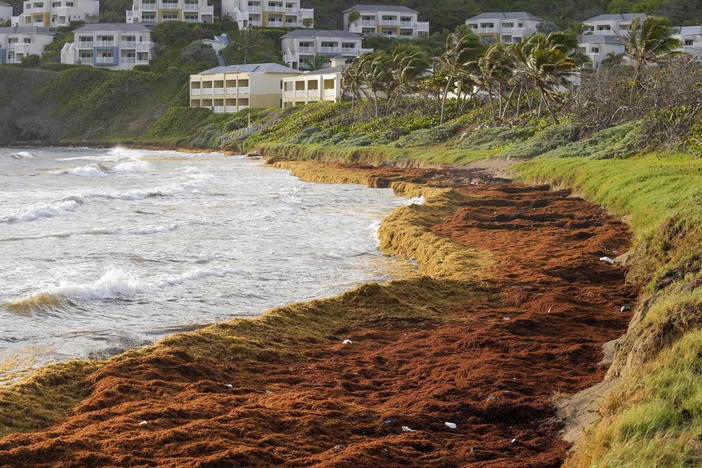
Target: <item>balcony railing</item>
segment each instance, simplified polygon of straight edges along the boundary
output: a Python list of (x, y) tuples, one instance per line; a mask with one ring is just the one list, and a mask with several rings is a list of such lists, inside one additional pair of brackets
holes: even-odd
[(325, 90), (324, 91), (324, 97), (327, 98), (335, 98), (337, 94), (335, 89), (327, 89)]
[(109, 41), (95, 41), (93, 42), (95, 47), (114, 47), (115, 45), (115, 41), (113, 40)]
[(225, 94), (225, 89), (222, 87), (217, 87), (213, 88), (213, 94), (217, 95), (221, 95)]
[(120, 42), (120, 46), (123, 47), (136, 47), (136, 41), (127, 41), (123, 40)]
[(110, 65), (114, 64), (115, 60), (114, 57), (96, 57), (95, 59), (95, 63), (101, 65)]
[(314, 54), (315, 52), (315, 51), (314, 47), (299, 47), (298, 49), (298, 53), (303, 54)]
[(320, 53), (329, 54), (338, 54), (339, 52), (339, 48), (337, 47), (320, 47), (319, 50)]
[(191, 88), (191, 95), (193, 96), (197, 96), (201, 95), (201, 89), (199, 88)]
[(93, 42), (91, 41), (82, 41), (77, 43), (79, 49), (80, 48), (93, 48)]
[(204, 88), (201, 90), (201, 94), (204, 95), (212, 95), (213, 93), (213, 88)]
[(312, 90), (308, 90), (307, 95), (308, 93), (308, 97), (313, 98), (318, 98), (320, 94), (318, 89), (310, 89)]
[(199, 4), (195, 3), (185, 3), (184, 6), (184, 10), (192, 11), (196, 11), (199, 10)]

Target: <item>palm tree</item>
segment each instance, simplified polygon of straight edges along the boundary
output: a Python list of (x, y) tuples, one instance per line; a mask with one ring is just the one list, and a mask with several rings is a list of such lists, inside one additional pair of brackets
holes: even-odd
[(538, 90), (542, 101), (546, 105), (555, 124), (560, 123), (553, 107), (560, 102), (559, 88), (570, 88), (569, 78), (576, 74), (580, 64), (587, 60), (579, 50), (577, 38), (571, 33), (554, 32), (545, 37), (542, 33), (534, 34), (521, 44), (516, 44), (511, 48), (516, 66), (515, 72), (518, 78), (530, 83)]
[(386, 91), (391, 83), (391, 59), (385, 51), (380, 50), (373, 52), (367, 52), (360, 57), (358, 63), (363, 83), (370, 91), (373, 97), (376, 118), (379, 118), (379, 110), (378, 101), (380, 92)]
[(393, 51), (392, 58), (392, 66), (390, 73), (392, 79), (391, 88), (394, 95), (391, 101), (396, 105), (401, 96), (416, 92), (419, 78), (425, 71), (429, 67), (430, 63), (425, 52), (416, 47), (410, 46), (399, 46)]
[(241, 54), (244, 64), (249, 62), (250, 55), (253, 51), (264, 48), (265, 44), (265, 40), (264, 37), (250, 26), (248, 28), (236, 34), (236, 39), (232, 41), (231, 46), (235, 51)]
[(502, 85), (512, 77), (514, 68), (514, 64), (510, 55), (508, 45), (501, 42), (496, 42), (489, 47), (478, 61), (478, 65), (481, 73), (481, 83), (488, 95), (488, 99), (491, 110), (491, 116), (494, 123), (495, 119), (495, 110), (493, 100), (493, 96), (497, 86), (497, 94), (500, 99), (500, 115), (502, 115)]
[(681, 41), (673, 38), (675, 30), (668, 25), (668, 19), (661, 17), (651, 16), (642, 21), (638, 18), (633, 19), (626, 37), (621, 37), (625, 45), (625, 52), (634, 67), (633, 83), (638, 83), (643, 67), (647, 65), (664, 61), (683, 53), (677, 50), (683, 47)]
[(441, 72), (448, 78), (442, 99), (440, 123), (443, 124), (445, 115), (445, 105), (450, 87), (455, 87), (457, 78), (462, 75), (467, 75), (474, 74), (477, 67), (477, 61), (482, 55), (485, 48), (478, 36), (471, 32), (460, 29), (448, 35), (446, 42), (446, 48), (444, 53), (437, 59), (437, 63)]
[(347, 92), (351, 94), (352, 102), (352, 114), (356, 113), (355, 112), (356, 99), (365, 94), (365, 90), (363, 87), (363, 76), (360, 64), (360, 58), (356, 58), (350, 65), (343, 70), (342, 75), (342, 86), (345, 93)]

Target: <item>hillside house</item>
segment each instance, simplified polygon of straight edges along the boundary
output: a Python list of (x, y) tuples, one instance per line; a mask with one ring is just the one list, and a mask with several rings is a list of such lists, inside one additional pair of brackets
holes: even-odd
[[(372, 5), (358, 4), (344, 11), (344, 31), (360, 34), (364, 36), (379, 36), (403, 39), (413, 39), (429, 35), (429, 22), (418, 22), (418, 11), (401, 5)], [(350, 16), (356, 11), (357, 20), (350, 21)]]
[(112, 24), (101, 23), (86, 25), (74, 31), (74, 42), (65, 44), (61, 51), (61, 63), (70, 64), (82, 64), (104, 69), (117, 70), (131, 69), (138, 65), (148, 65), (152, 57), (153, 44), (151, 40), (151, 30), (144, 25), (118, 23)]

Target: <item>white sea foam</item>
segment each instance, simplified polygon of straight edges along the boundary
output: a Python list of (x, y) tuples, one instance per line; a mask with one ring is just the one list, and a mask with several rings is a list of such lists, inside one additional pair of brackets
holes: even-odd
[(73, 211), (79, 206), (83, 204), (84, 200), (80, 197), (71, 197), (46, 204), (34, 204), (26, 207), (14, 214), (4, 216), (0, 218), (0, 223), (11, 223), (32, 221), (43, 218), (47, 218), (61, 216)]
[(138, 173), (147, 172), (151, 169), (151, 165), (148, 162), (137, 159), (122, 162), (111, 168), (109, 170), (114, 173)]
[(52, 173), (61, 175), (64, 174), (79, 176), (84, 177), (106, 177), (107, 175), (104, 171), (104, 166), (97, 164), (89, 164), (91, 165), (82, 166), (70, 169), (59, 171), (55, 171)]
[(209, 277), (222, 277), (235, 274), (241, 274), (242, 270), (227, 269), (218, 271), (212, 270), (195, 269), (154, 282), (144, 281), (133, 274), (117, 267), (112, 267), (103, 274), (99, 279), (83, 283), (63, 282), (33, 294), (5, 303), (10, 309), (21, 310), (28, 310), (46, 307), (59, 307), (81, 301), (102, 300), (128, 300), (144, 294), (150, 294), (165, 288), (182, 284), (188, 281), (193, 281)]
[(106, 229), (95, 229), (88, 232), (89, 234), (106, 235), (147, 235), (161, 233), (171, 232), (177, 229), (177, 225), (173, 225), (169, 226), (158, 226), (127, 230), (123, 229), (116, 229), (112, 230)]

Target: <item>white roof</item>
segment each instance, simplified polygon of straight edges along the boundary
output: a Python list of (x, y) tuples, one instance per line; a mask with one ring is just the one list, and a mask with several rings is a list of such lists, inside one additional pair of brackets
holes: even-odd
[(226, 73), (290, 73), (299, 74), (299, 71), (276, 63), (263, 63), (259, 64), (245, 64), (225, 66), (220, 66), (200, 72), (199, 75), (206, 75)]

